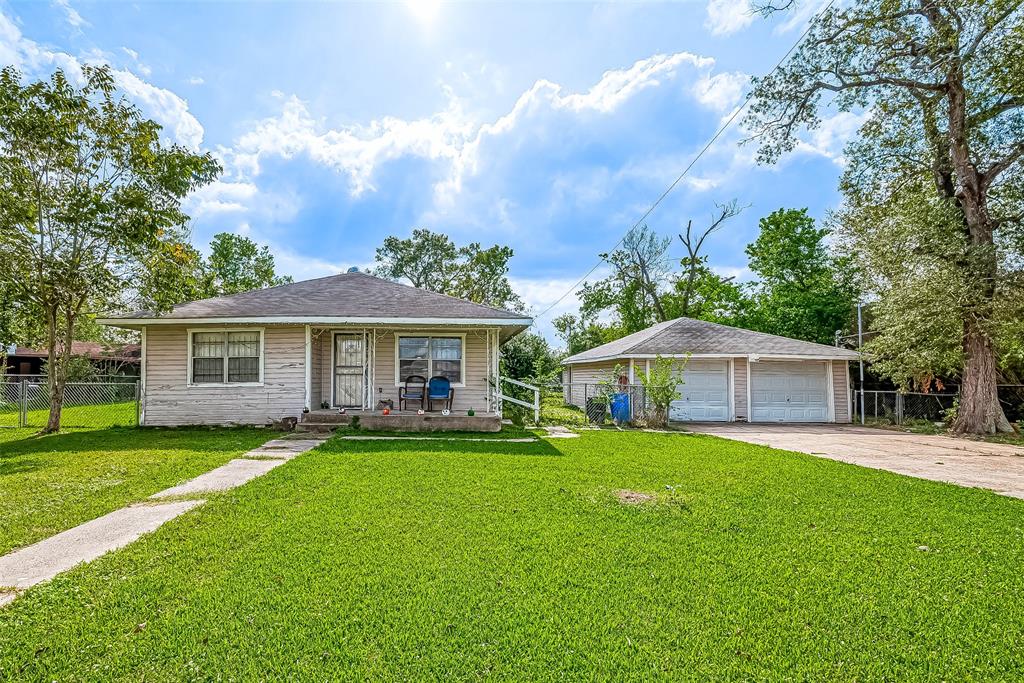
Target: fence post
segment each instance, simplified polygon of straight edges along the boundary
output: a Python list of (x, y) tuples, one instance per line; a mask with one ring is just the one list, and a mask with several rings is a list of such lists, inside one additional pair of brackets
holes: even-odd
[(540, 422), (540, 392), (539, 388), (535, 388), (533, 394), (534, 392), (534, 411), (535, 419), (534, 424), (539, 426)]
[(27, 412), (28, 390), (28, 380), (24, 379), (20, 382), (19, 413), (19, 427), (27, 427)]
[(896, 394), (896, 425), (902, 425), (903, 423), (904, 397), (902, 393), (898, 392)]
[(136, 426), (141, 426), (141, 400), (140, 381), (136, 380), (134, 384), (134, 396), (136, 411)]

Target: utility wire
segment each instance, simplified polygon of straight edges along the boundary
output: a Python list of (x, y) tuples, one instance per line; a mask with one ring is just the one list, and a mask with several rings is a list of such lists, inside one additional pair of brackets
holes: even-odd
[[(613, 246), (608, 253), (612, 252), (620, 246), (629, 234), (643, 223), (684, 178), (692, 168), (729, 127), (750, 102), (752, 93), (748, 93), (744, 101), (732, 114), (669, 186)], [(781, 67), (797, 48), (810, 31), (818, 17), (830, 9), (836, 0), (830, 0), (826, 6), (812, 16), (804, 30), (796, 41), (778, 61), (765, 77), (769, 76)], [(601, 259), (591, 268), (573, 285), (554, 302), (533, 318), (534, 322), (546, 315), (559, 304), (601, 266), (605, 259)]]

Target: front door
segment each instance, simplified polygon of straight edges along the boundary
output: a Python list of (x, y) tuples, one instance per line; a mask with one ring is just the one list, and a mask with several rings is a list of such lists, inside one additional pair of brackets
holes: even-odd
[(363, 407), (365, 393), (365, 365), (364, 334), (356, 334), (336, 333), (334, 337), (334, 384), (333, 405), (340, 407)]

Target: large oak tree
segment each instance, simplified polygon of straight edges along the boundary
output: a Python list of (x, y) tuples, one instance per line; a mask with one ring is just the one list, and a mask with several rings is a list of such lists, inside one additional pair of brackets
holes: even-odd
[[(910, 219), (902, 222), (902, 238), (928, 214), (951, 216), (955, 230), (928, 229), (893, 245), (896, 249), (908, 244), (906, 274), (918, 270), (918, 260), (942, 254), (944, 281), (933, 281), (936, 295), (952, 280), (958, 293), (955, 312), (962, 360), (960, 409), (953, 428), (959, 432), (988, 433), (1011, 430), (997, 399), (997, 314), (1008, 273), (1002, 266), (1018, 257), (1022, 202), (1021, 181), (1024, 152), (1024, 58), (1024, 15), (1019, 0), (860, 0), (850, 5), (823, 11), (788, 64), (756, 83), (747, 124), (761, 144), (760, 159), (770, 162), (796, 147), (800, 130), (820, 126), (822, 108), (869, 112), (859, 140), (848, 149), (850, 164), (842, 182), (849, 206), (860, 216), (880, 206), (900, 206)], [(917, 194), (925, 205), (907, 206)]]

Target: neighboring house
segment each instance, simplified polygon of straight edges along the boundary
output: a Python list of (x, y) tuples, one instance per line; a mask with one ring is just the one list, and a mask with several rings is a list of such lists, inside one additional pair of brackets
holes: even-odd
[[(107, 345), (96, 342), (74, 341), (72, 345), (72, 355), (89, 359), (99, 375), (138, 375), (141, 351), (139, 344)], [(37, 376), (42, 375), (48, 355), (46, 350), (16, 346), (8, 350), (6, 358), (6, 375)]]
[(98, 320), (103, 324), (142, 331), (142, 423), (148, 425), (225, 424), (264, 424), (323, 406), (373, 409), (381, 399), (391, 399), (398, 408), (398, 394), (408, 375), (446, 376), (456, 391), (452, 411), (497, 412), (499, 346), (533, 322), (521, 314), (478, 304), (355, 272), (182, 304), (162, 316), (145, 311)]
[(655, 357), (689, 358), (683, 372), (682, 397), (670, 406), (670, 421), (851, 422), (851, 399), (848, 362), (859, 358), (857, 353), (849, 350), (680, 317), (564, 359), (565, 402), (581, 407), (619, 365), (625, 382), (636, 385)]

